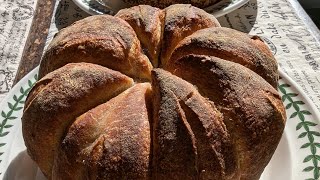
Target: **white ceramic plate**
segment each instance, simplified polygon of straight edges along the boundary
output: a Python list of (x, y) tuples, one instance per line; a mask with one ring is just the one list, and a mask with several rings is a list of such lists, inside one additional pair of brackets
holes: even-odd
[[(320, 160), (320, 129), (319, 122), (320, 118), (319, 113), (311, 102), (307, 97), (300, 89), (297, 84), (290, 79), (286, 74), (280, 72), (279, 90), (286, 109), (288, 119), (284, 133), (280, 143), (271, 161), (262, 175), (261, 180), (286, 180), (319, 179), (319, 168), (318, 163)], [(24, 101), (29, 91), (36, 80), (38, 70), (37, 68), (26, 76), (10, 91), (8, 95), (0, 104), (0, 174), (0, 179), (19, 180), (17, 179), (30, 180), (41, 180), (45, 179), (38, 169), (35, 163), (32, 162), (26, 152), (21, 130), (21, 118), (23, 110)]]
[[(221, 0), (223, 1), (204, 9), (217, 17), (219, 17), (231, 12), (239, 8), (249, 1), (250, 0)], [(88, 13), (92, 15), (103, 14), (115, 14), (115, 11), (111, 8), (105, 7), (99, 3), (95, 0), (73, 0), (76, 5), (77, 5), (83, 10)]]

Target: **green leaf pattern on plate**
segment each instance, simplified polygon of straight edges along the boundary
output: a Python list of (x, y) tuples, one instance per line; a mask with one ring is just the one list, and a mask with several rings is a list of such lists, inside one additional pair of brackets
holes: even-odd
[[(0, 127), (0, 147), (2, 147), (6, 145), (6, 143), (1, 143), (4, 140), (1, 140), (1, 138), (7, 136), (10, 132), (10, 128), (14, 126), (10, 123), (13, 121), (17, 119), (17, 117), (12, 115), (15, 113), (13, 112), (20, 111), (23, 109), (24, 101), (28, 94), (31, 89), (35, 83), (38, 77), (35, 75), (32, 80), (28, 80), (28, 86), (26, 89), (22, 87), (20, 89), (20, 94), (17, 94), (13, 96), (13, 102), (7, 102), (7, 104), (10, 110), (6, 112), (2, 110), (1, 109), (0, 123), (1, 121)], [(2, 162), (2, 158), (1, 158), (4, 154), (6, 152), (1, 152), (1, 149), (0, 152), (0, 163)], [(0, 174), (2, 173), (1, 171)]]
[(294, 100), (299, 94), (289, 92), (285, 89), (290, 88), (290, 85), (286, 84), (282, 84), (277, 87), (282, 95), (282, 100), (285, 105), (286, 110), (291, 109), (294, 111), (292, 114), (288, 115), (290, 119), (293, 118), (300, 119), (296, 126), (296, 130), (298, 131), (298, 139), (305, 139), (306, 143), (302, 144), (300, 148), (302, 149), (309, 148), (311, 153), (304, 158), (303, 163), (310, 164), (305, 167), (302, 171), (308, 173), (313, 172), (312, 177), (306, 180), (315, 180), (319, 179), (320, 173), (320, 168), (317, 163), (320, 161), (320, 157), (317, 153), (317, 149), (320, 148), (320, 143), (315, 142), (315, 136), (320, 136), (320, 133), (312, 130), (317, 124), (308, 119), (312, 112), (303, 109), (304, 102), (302, 101)]

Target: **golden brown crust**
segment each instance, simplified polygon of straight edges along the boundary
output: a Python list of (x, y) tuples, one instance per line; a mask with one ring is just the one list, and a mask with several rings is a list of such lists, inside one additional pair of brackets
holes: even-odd
[(194, 6), (201, 8), (205, 8), (216, 3), (220, 1), (220, 0), (182, 0), (124, 0), (122, 1), (130, 6), (134, 6), (142, 4), (145, 4), (150, 5), (155, 7), (164, 8), (171, 5), (176, 4), (191, 4)]
[[(276, 148), (284, 128), (285, 112), (281, 99), (275, 89), (278, 78), (276, 62), (268, 48), (258, 36), (250, 37), (240, 32), (221, 27), (215, 18), (201, 10), (190, 5), (176, 4), (162, 10), (144, 5), (121, 10), (115, 17), (104, 15), (86, 18), (61, 31), (50, 44), (40, 66), (40, 77), (48, 74), (36, 84), (27, 98), (23, 118), (23, 133), (29, 153), (49, 179), (176, 179), (251, 180), (258, 179)], [(160, 66), (167, 70), (153, 69), (148, 56), (155, 67)], [(153, 83), (139, 83), (150, 79)], [(65, 65), (70, 62), (78, 63)]]
[(109, 101), (89, 111), (77, 118), (68, 131), (61, 145), (60, 154), (64, 154), (65, 158), (59, 158), (55, 165), (54, 173), (56, 179), (81, 179), (85, 177), (90, 177), (90, 179), (148, 179), (150, 172), (149, 162), (150, 160), (150, 148), (151, 141), (148, 109), (146, 100), (150, 93), (151, 89), (149, 83), (135, 85)]
[(165, 18), (164, 31), (162, 47), (161, 56), (161, 60), (160, 65), (165, 66), (167, 62), (170, 58), (173, 51), (180, 41), (198, 30), (210, 27), (219, 27), (220, 25), (219, 23), (213, 15), (207, 13), (203, 10), (187, 4), (176, 4), (170, 6), (165, 9), (166, 14)]
[(160, 49), (162, 40), (162, 29), (164, 22), (164, 17), (165, 15), (163, 10), (146, 5), (138, 5), (140, 6), (135, 6), (127, 9), (123, 9), (118, 12), (115, 16), (120, 18), (128, 22), (135, 31), (141, 43), (143, 49), (146, 54), (150, 59), (154, 67), (158, 67), (158, 58), (160, 53)]
[(119, 18), (107, 15), (99, 15), (85, 18), (60, 31), (50, 44), (42, 59), (39, 72), (39, 76), (42, 77), (46, 74), (68, 63), (83, 62), (98, 64), (123, 73), (136, 78), (149, 79), (152, 66), (148, 59), (141, 51), (140, 43), (134, 31), (127, 22)]
[(213, 56), (241, 64), (254, 71), (262, 77), (274, 87), (277, 87), (278, 76), (277, 67), (277, 63), (270, 51), (260, 38), (256, 36), (251, 37), (246, 34), (232, 29), (221, 27), (214, 28), (209, 28), (200, 30), (182, 40), (172, 54), (171, 58), (169, 61), (168, 66), (170, 66), (171, 61), (173, 62), (177, 60), (186, 55), (192, 54), (197, 55), (204, 55)]
[[(224, 120), (228, 130), (231, 134), (235, 143), (239, 159), (241, 174), (241, 179), (258, 179), (267, 163), (268, 163), (278, 144), (284, 128), (286, 118), (280, 96), (273, 87), (252, 71), (236, 63), (230, 62), (214, 57), (189, 55), (182, 58), (175, 62), (173, 73), (188, 81), (198, 87), (199, 91), (215, 103), (220, 111), (224, 114)], [(260, 165), (253, 165), (258, 161)]]
[(31, 91), (30, 95), (27, 99), (24, 112), (22, 119), (22, 127), (24, 139), (29, 153), (32, 159), (36, 161), (41, 169), (47, 177), (51, 178), (51, 170), (56, 150), (59, 145), (65, 130), (74, 120), (77, 116), (102, 103), (115, 96), (132, 85), (134, 80), (118, 72), (97, 65), (85, 63), (77, 63), (75, 64), (69, 64), (49, 74), (40, 80)]
[[(160, 69), (155, 69), (152, 73), (152, 83), (154, 90), (155, 101), (154, 102), (154, 141), (153, 145), (154, 149), (154, 158), (153, 165), (155, 170), (153, 174), (155, 179), (161, 179), (165, 178), (174, 179), (198, 179), (235, 179), (238, 175), (237, 158), (229, 135), (223, 122), (222, 117), (213, 104), (201, 96), (193, 86), (187, 82), (175, 76), (170, 73)], [(188, 158), (182, 155), (189, 151)], [(183, 174), (179, 173), (183, 170)]]
[[(196, 179), (198, 174), (197, 167), (197, 152), (194, 135), (188, 123), (187, 123), (185, 115), (180, 106), (177, 98), (172, 91), (162, 88), (158, 81), (154, 80), (153, 83), (154, 108), (153, 137), (153, 158), (152, 167), (153, 165), (152, 179)], [(184, 155), (188, 153), (188, 157)]]

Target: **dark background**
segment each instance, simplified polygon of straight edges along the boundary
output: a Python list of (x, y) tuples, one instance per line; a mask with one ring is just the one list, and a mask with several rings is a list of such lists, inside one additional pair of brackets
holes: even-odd
[(309, 15), (314, 22), (317, 26), (319, 29), (320, 27), (320, 0), (298, 0), (299, 2), (305, 10)]

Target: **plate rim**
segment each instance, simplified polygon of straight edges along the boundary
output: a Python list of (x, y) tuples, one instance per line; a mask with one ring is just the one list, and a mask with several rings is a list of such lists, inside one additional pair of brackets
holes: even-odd
[[(237, 2), (232, 4), (228, 6), (227, 7), (215, 12), (211, 12), (210, 14), (212, 14), (217, 18), (232, 12), (233, 11), (241, 7), (245, 4), (249, 2), (251, 0), (238, 0)], [(84, 3), (83, 4), (83, 0), (73, 0), (74, 3), (80, 8), (84, 11), (91, 15), (99, 15), (104, 14), (98, 10), (92, 9)], [(215, 5), (213, 5), (203, 9), (207, 11), (209, 10), (213, 8), (214, 8)], [(111, 10), (109, 10), (110, 14), (114, 14), (115, 13)], [(218, 3), (219, 5), (219, 2)]]

